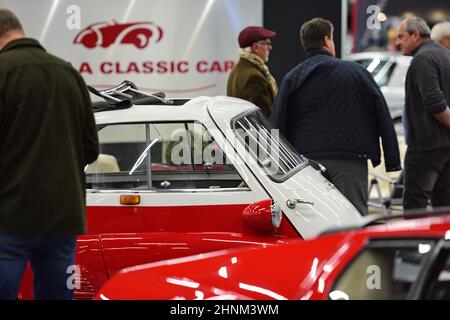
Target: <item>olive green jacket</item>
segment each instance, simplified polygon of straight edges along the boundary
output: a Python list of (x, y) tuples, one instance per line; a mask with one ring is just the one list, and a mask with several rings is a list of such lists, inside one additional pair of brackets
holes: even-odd
[(45, 50), (36, 40), (25, 38), (9, 42), (0, 52), (0, 231), (18, 235), (35, 236), (72, 235), (84, 233), (86, 229), (85, 206), (85, 182), (84, 169), (85, 165), (96, 160), (99, 150), (98, 138), (90, 99), (84, 82), (79, 74), (69, 63), (49, 54)]
[(231, 72), (227, 84), (227, 94), (228, 96), (240, 98), (251, 102), (260, 107), (264, 115), (268, 118), (271, 116), (272, 107), (275, 97), (265, 76), (256, 66), (249, 61), (241, 57), (238, 63)]

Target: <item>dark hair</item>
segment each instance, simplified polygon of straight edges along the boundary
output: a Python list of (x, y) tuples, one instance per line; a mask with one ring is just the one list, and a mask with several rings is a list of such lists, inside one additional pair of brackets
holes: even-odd
[(13, 30), (18, 30), (22, 32), (23, 32), (23, 29), (21, 24), (19, 20), (15, 14), (11, 11), (9, 9), (3, 8), (0, 7), (0, 38), (4, 37), (7, 33)]
[(300, 29), (300, 38), (302, 46), (305, 51), (312, 49), (316, 49), (323, 48), (325, 44), (324, 39), (325, 36), (332, 37), (333, 31), (333, 24), (328, 20), (320, 18), (315, 18), (308, 21), (303, 24)]

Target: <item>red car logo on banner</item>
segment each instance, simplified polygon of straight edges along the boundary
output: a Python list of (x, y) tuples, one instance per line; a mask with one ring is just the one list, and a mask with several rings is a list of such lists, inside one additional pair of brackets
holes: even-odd
[(113, 21), (113, 23), (101, 22), (95, 23), (90, 25), (77, 34), (74, 40), (74, 44), (80, 44), (91, 50), (92, 48), (99, 47), (106, 48), (116, 43), (123, 44), (130, 44), (135, 46), (136, 48), (143, 49), (148, 46), (150, 42), (155, 43), (159, 42), (163, 36), (163, 29), (151, 22), (119, 23)]

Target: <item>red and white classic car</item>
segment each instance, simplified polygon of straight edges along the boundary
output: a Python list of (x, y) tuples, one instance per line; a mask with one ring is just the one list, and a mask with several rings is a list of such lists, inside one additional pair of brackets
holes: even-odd
[(335, 300), (363, 299), (367, 300), (378, 299), (387, 300), (410, 299), (450, 299), (450, 210), (445, 214), (398, 221), (391, 221), (385, 224), (337, 231), (306, 241), (293, 240), (287, 243), (265, 248), (255, 247), (232, 249), (127, 268), (108, 281), (97, 295), (97, 299), (154, 299), (257, 300), (275, 299), (284, 300), (328, 299)]
[[(90, 88), (107, 101), (95, 102), (96, 120), (101, 148), (101, 154), (96, 162), (86, 168), (87, 234), (79, 236), (76, 260), (79, 271), (74, 298), (83, 299), (91, 298), (104, 282), (124, 267), (252, 244), (264, 246), (285, 242), (290, 239), (311, 238), (331, 227), (342, 227), (357, 224), (362, 217), (352, 205), (321, 173), (317, 166), (294, 151), (290, 145), (273, 131), (255, 105), (242, 100), (226, 97), (200, 97), (190, 100), (170, 100), (158, 95), (147, 95), (139, 91), (133, 83), (126, 81), (117, 87), (99, 92)], [(22, 298), (30, 298), (31, 292), (29, 273), (23, 281)], [(266, 211), (260, 201), (270, 201), (271, 209)]]

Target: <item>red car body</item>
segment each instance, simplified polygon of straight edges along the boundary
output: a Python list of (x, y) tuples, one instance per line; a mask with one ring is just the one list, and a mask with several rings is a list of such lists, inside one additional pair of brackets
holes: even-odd
[[(312, 240), (301, 241), (295, 240), (288, 243), (264, 248), (258, 247), (229, 250), (128, 268), (118, 274), (106, 283), (97, 296), (98, 299), (251, 299), (261, 300), (268, 299), (328, 299), (333, 298), (333, 287), (345, 270), (350, 270), (351, 264), (371, 242), (412, 240), (435, 241), (450, 241), (450, 214), (443, 216), (407, 220), (324, 235)], [(448, 263), (444, 274), (449, 274)], [(375, 294), (374, 298), (386, 298)]]
[[(284, 242), (290, 239), (300, 238), (298, 234), (284, 218), (276, 234), (270, 232), (258, 231), (246, 224), (242, 214), (247, 205), (202, 205), (182, 208), (168, 206), (154, 208), (118, 207), (87, 207), (87, 225), (89, 233), (78, 237), (78, 243), (76, 251), (76, 264), (80, 269), (80, 287), (74, 289), (74, 299), (91, 299), (104, 282), (125, 267), (151, 262), (186, 256), (251, 245), (255, 245), (264, 247)], [(23, 299), (33, 299), (31, 269), (27, 268), (23, 279), (19, 297)], [(214, 219), (207, 218), (214, 211)]]

